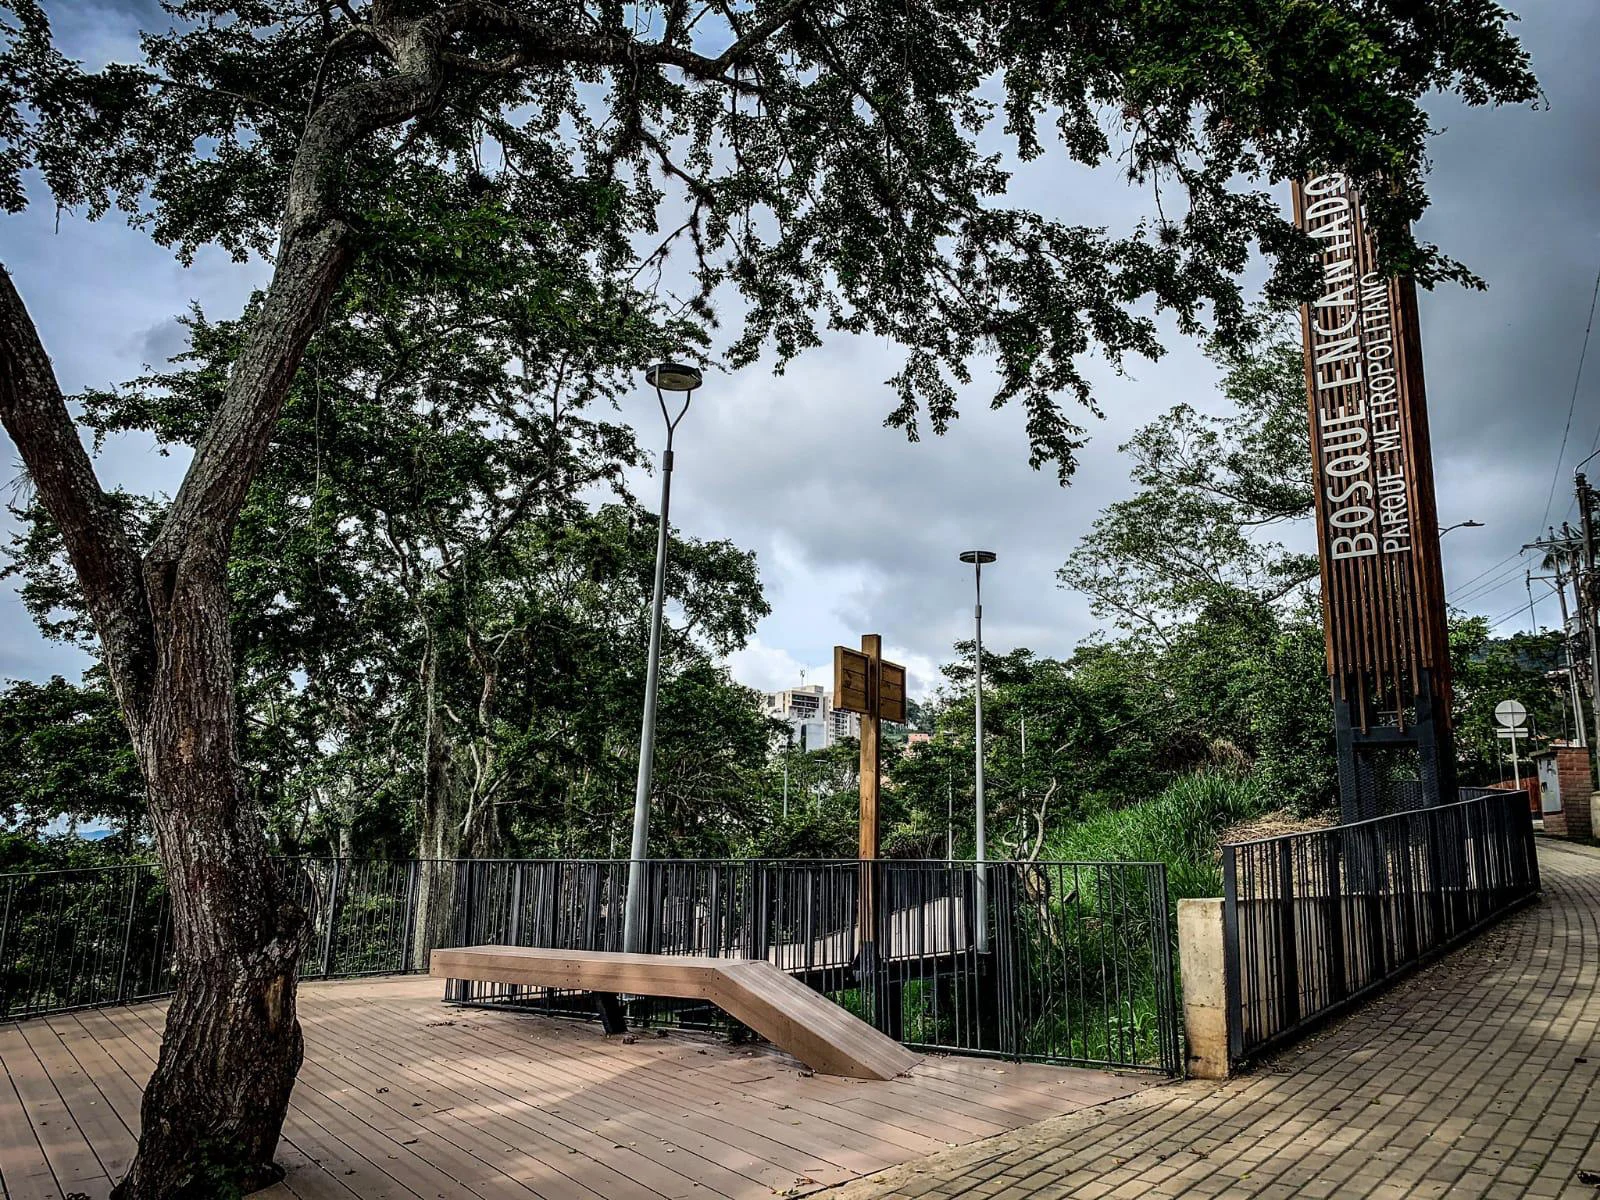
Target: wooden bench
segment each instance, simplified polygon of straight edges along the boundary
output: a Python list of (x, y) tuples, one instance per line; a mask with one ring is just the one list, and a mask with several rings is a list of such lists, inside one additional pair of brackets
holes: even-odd
[(433, 950), (429, 974), (447, 979), (552, 988), (593, 993), (600, 1001), (608, 1032), (620, 1031), (620, 1012), (615, 1001), (617, 994), (707, 1000), (819, 1073), (862, 1079), (891, 1079), (909, 1070), (919, 1058), (895, 1041), (765, 961), (497, 946)]

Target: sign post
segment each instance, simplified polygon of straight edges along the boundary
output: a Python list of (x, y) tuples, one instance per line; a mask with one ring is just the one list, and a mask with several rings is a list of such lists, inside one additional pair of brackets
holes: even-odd
[(1518, 701), (1509, 699), (1499, 703), (1493, 712), (1497, 722), (1497, 737), (1510, 740), (1515, 784), (1517, 788), (1521, 789), (1518, 739), (1522, 734), (1522, 726), (1526, 723), (1527, 713), (1525, 707)]
[(878, 867), (880, 830), (879, 799), (881, 766), (880, 721), (904, 722), (906, 718), (906, 679), (904, 666), (883, 659), (881, 635), (862, 635), (860, 651), (836, 645), (834, 656), (834, 708), (861, 714), (859, 789), (858, 855), (861, 862), (859, 901), (859, 971), (864, 986), (871, 988), (876, 1004), (883, 1004), (876, 982), (879, 968), (877, 895), (880, 889)]
[(1379, 757), (1398, 750), (1414, 753), (1425, 805), (1444, 803), (1454, 790), (1450, 661), (1415, 292), (1412, 280), (1383, 272), (1358, 193), (1345, 175), (1330, 171), (1294, 185), (1295, 223), (1317, 244), (1321, 273), (1320, 295), (1301, 309), (1328, 669), (1335, 713), (1343, 820), (1350, 822), (1381, 815), (1386, 772), (1377, 768)]

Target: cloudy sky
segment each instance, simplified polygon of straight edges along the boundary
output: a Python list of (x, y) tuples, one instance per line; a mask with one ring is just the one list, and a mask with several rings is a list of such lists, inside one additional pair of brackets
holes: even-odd
[[(1170, 330), (1165, 359), (1132, 363), (1126, 376), (1095, 371), (1106, 419), (1085, 418), (1093, 438), (1070, 489), (1028, 468), (1020, 412), (988, 410), (980, 374), (950, 435), (913, 445), (881, 423), (893, 403), (883, 383), (898, 362), (890, 346), (837, 337), (775, 377), (760, 369), (709, 378), (679, 434), (673, 520), (687, 535), (727, 538), (757, 551), (773, 612), (732, 666), (741, 680), (766, 689), (825, 679), (833, 645), (879, 631), (922, 691), (971, 623), (971, 573), (956, 558), (969, 545), (995, 549), (1000, 560), (985, 573), (986, 645), (1063, 654), (1096, 626), (1082, 598), (1057, 587), (1054, 573), (1099, 509), (1130, 491), (1120, 444), (1133, 429), (1180, 400), (1216, 410), (1214, 368)], [(1600, 44), (1600, 5), (1572, 0), (1523, 0), (1520, 30), (1548, 96), (1549, 109), (1469, 110), (1444, 100), (1434, 104), (1433, 206), (1420, 230), (1489, 281), (1486, 294), (1452, 289), (1422, 296), (1423, 334), (1441, 520), (1482, 520), (1485, 528), (1455, 530), (1443, 542), (1447, 583), (1458, 606), (1522, 628), (1528, 619), (1519, 546), (1569, 513), (1572, 466), (1600, 446), (1600, 362), (1592, 362), (1575, 396), (1574, 381), (1600, 259), (1600, 159), (1593, 115), (1600, 107), (1592, 47)], [(0, 218), (0, 254), (33, 313), (66, 391), (124, 381), (182, 347), (173, 318), (196, 299), (215, 317), (234, 313), (264, 272), (206, 252), (187, 269), (135, 230), (54, 212), (42, 193), (27, 215)], [(1045, 166), (1019, 181), (1019, 198), (1078, 222), (1131, 227), (1146, 203), (1110, 174)], [(140, 20), (153, 21), (152, 4), (57, 0), (49, 5), (62, 47), (92, 64), (129, 57)], [(0, 596), (0, 679), (77, 673), (82, 657), (41, 640), (8, 586)], [(173, 491), (181, 465), (134, 438), (109, 445), (99, 461), (104, 479), (144, 490)], [(623, 408), (650, 447), (661, 441), (653, 397), (642, 392)], [(6, 481), (21, 473), (15, 449), (0, 435)], [(1539, 606), (1540, 621), (1555, 620), (1553, 599)], [(1571, 430), (1558, 465), (1570, 404)]]

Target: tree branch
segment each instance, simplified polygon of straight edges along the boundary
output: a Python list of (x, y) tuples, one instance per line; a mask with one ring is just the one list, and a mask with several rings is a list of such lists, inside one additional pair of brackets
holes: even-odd
[(152, 628), (137, 555), (118, 513), (99, 484), (33, 322), (9, 274), (0, 265), (0, 422), (14, 441), (43, 504), (61, 532), (71, 564), (84, 591), (123, 712), (132, 729), (143, 722), (154, 661)]
[(384, 43), (400, 73), (350, 85), (319, 106), (309, 120), (291, 171), (280, 255), (263, 307), (237, 360), (224, 400), (198, 445), (190, 468), (147, 557), (147, 578), (160, 593), (169, 593), (176, 581), (175, 571), (192, 554), (226, 558), (233, 525), (268, 447), (283, 402), (308, 344), (353, 255), (351, 229), (340, 213), (337, 188), (347, 150), (362, 137), (425, 113), (436, 101), (442, 84), (441, 31), (438, 21), (418, 21), (390, 33)]
[(443, 10), (444, 27), (453, 32), (487, 32), (511, 37), (518, 45), (514, 52), (484, 63), (456, 53), (449, 54), (449, 66), (482, 74), (503, 74), (534, 61), (546, 65), (585, 64), (599, 66), (674, 66), (695, 77), (754, 94), (755, 85), (725, 73), (754, 48), (795, 18), (809, 0), (790, 0), (714, 58), (662, 42), (644, 42), (628, 34), (600, 31), (580, 36), (553, 33), (543, 21), (487, 0), (463, 0)]
[(801, 13), (810, 0), (788, 0), (762, 21), (742, 35), (714, 61), (720, 67), (731, 66), (740, 61), (750, 50), (763, 43)]

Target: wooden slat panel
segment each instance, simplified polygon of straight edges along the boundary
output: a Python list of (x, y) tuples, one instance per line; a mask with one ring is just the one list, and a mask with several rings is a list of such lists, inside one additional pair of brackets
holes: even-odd
[(17, 1025), (0, 1026), (0, 1056), (19, 1100), (33, 1126), (35, 1135), (55, 1177), (56, 1186), (64, 1193), (81, 1192), (97, 1200), (109, 1193), (112, 1182), (103, 1169), (78, 1122), (58, 1092), (48, 1072)]
[[(18, 1026), (93, 1150), (103, 1172), (111, 1180), (119, 1179), (132, 1161), (136, 1140), (90, 1074), (64, 1042), (52, 1021), (29, 1021)], [(75, 1023), (61, 1022), (68, 1031), (78, 1030)], [(85, 1050), (86, 1056), (93, 1060), (92, 1050)]]
[(63, 1193), (56, 1183), (56, 1179), (22, 1103), (8, 1074), (0, 1073), (0, 1186), (4, 1187), (8, 1200), (60, 1200)]
[[(655, 1038), (628, 1048), (611, 1039), (591, 1039), (575, 1053), (564, 1022), (532, 1017), (509, 1018), (462, 1011), (460, 1027), (439, 1034), (447, 1039), (466, 1028), (469, 1039), (455, 1061), (466, 1061), (471, 1050), (489, 1049), (489, 1057), (472, 1060), (474, 1070), (488, 1074), (516, 1093), (531, 1088), (539, 1095), (559, 1096), (561, 1115), (583, 1114), (613, 1128), (636, 1130), (645, 1137), (672, 1136), (675, 1128), (708, 1133), (797, 1173), (824, 1179), (830, 1164), (847, 1169), (841, 1180), (870, 1169), (886, 1138), (875, 1132), (864, 1134), (853, 1128), (830, 1125), (821, 1131), (737, 1099), (749, 1086), (706, 1076), (719, 1065), (748, 1074), (751, 1058), (704, 1054), (691, 1043), (675, 1044)], [(792, 1062), (761, 1051), (749, 1051), (765, 1071), (794, 1079)], [(922, 1136), (909, 1147), (924, 1153), (939, 1146)], [(649, 1121), (650, 1114), (672, 1114), (663, 1126)], [(868, 1124), (828, 1109), (840, 1121)], [(788, 1109), (787, 1097), (775, 1108)]]

